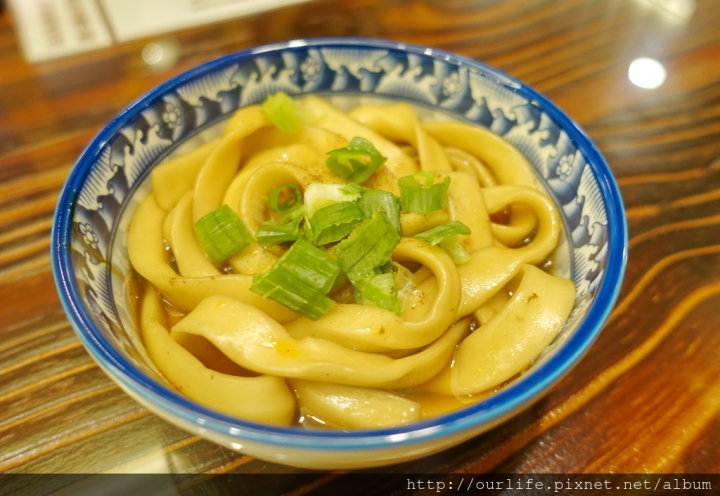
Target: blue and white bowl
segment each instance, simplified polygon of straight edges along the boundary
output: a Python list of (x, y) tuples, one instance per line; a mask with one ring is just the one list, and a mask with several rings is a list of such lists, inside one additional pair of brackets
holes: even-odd
[[(168, 421), (229, 448), (270, 461), (303, 467), (329, 469), (366, 467), (406, 461), (451, 447), (503, 422), (545, 394), (583, 355), (598, 335), (616, 299), (626, 265), (627, 231), (621, 197), (607, 164), (583, 131), (545, 97), (513, 78), (473, 60), (434, 49), (385, 41), (337, 38), (295, 41), (260, 47), (220, 58), (180, 75), (149, 92), (118, 115), (92, 141), (73, 168), (60, 197), (53, 225), (52, 259), (56, 282), (65, 311), (83, 344), (109, 376), (132, 397)], [(171, 154), (182, 152), (217, 135), (228, 117), (239, 108), (263, 101), (266, 95), (282, 90), (291, 95), (317, 94), (343, 102), (342, 98), (400, 100), (428, 112), (437, 112), (486, 127), (514, 145), (530, 160), (543, 184), (561, 208), (567, 234), (557, 256), (557, 266), (575, 281), (578, 296), (574, 310), (559, 337), (525, 374), (495, 394), (465, 409), (403, 427), (363, 431), (316, 431), (260, 425), (221, 414), (192, 401), (175, 391), (159, 376), (147, 356), (132, 317), (126, 283), (130, 269), (125, 242), (125, 229), (139, 200), (149, 189), (147, 178), (152, 168)]]

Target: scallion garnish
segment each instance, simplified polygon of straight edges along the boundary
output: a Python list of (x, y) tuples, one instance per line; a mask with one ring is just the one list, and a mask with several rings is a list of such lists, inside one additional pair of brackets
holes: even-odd
[(346, 202), (333, 203), (316, 211), (309, 221), (311, 227), (308, 231), (314, 245), (322, 245), (333, 242), (339, 241), (350, 233), (356, 225), (360, 223), (365, 217), (361, 209), (356, 202)]
[(357, 304), (371, 304), (398, 314), (401, 313), (415, 286), (413, 274), (408, 269), (394, 261), (390, 261), (375, 270), (375, 274), (366, 281), (359, 282), (355, 289), (355, 298)]
[(340, 273), (340, 263), (325, 252), (304, 240), (297, 240), (268, 271), (254, 275), (250, 290), (264, 297), (269, 298), (306, 317), (316, 320), (329, 311), (336, 303), (326, 296), (333, 286)]
[(434, 174), (428, 171), (426, 171), (403, 177), (398, 180), (398, 184), (401, 194), (401, 203), (404, 210), (408, 212), (430, 212), (442, 209), (447, 205), (447, 192), (451, 181), (448, 176), (440, 183), (433, 184)]
[(326, 161), (327, 166), (338, 176), (348, 181), (353, 182), (362, 183), (368, 179), (387, 159), (374, 147), (370, 141), (361, 137), (356, 137), (351, 140), (348, 146), (328, 152), (328, 157)]
[(262, 245), (269, 248), (277, 245), (283, 243), (295, 241), (302, 238), (299, 226), (302, 218), (298, 218), (293, 221), (280, 225), (271, 225), (267, 224), (259, 227), (256, 232), (256, 240)]
[(451, 236), (460, 234), (467, 235), (471, 233), (470, 228), (461, 222), (457, 221), (452, 221), (440, 225), (428, 230), (415, 235), (413, 237), (427, 241), (433, 245), (438, 245), (447, 238)]
[(341, 192), (347, 195), (354, 195), (359, 194), (365, 189), (357, 183), (353, 182), (343, 186), (340, 190)]
[(393, 268), (395, 292), (396, 295), (404, 305), (410, 297), (415, 288), (415, 278), (413, 273), (408, 269), (399, 263), (392, 261)]
[(455, 264), (460, 265), (468, 262), (472, 259), (470, 255), (460, 242), (457, 235), (453, 235), (446, 238), (438, 244), (447, 253)]
[(386, 191), (374, 189), (363, 189), (360, 194), (360, 198), (357, 202), (367, 218), (369, 217), (379, 209), (383, 210), (400, 235), (402, 234), (400, 219), (401, 208), (399, 199), (391, 193)]
[(303, 126), (303, 121), (293, 100), (285, 92), (279, 92), (268, 96), (261, 106), (262, 111), (273, 124), (282, 131), (291, 133), (299, 131)]
[(446, 251), (456, 265), (460, 265), (469, 262), (471, 258), (469, 254), (462, 245), (459, 240), (458, 235), (467, 235), (471, 233), (470, 228), (461, 222), (457, 221), (451, 221), (435, 227), (414, 236), (416, 238), (424, 240), (434, 245), (438, 245)]
[(302, 194), (295, 184), (290, 183), (273, 189), (269, 193), (267, 202), (268, 207), (271, 211), (285, 215), (289, 215), (301, 208), (303, 204)]
[(353, 193), (345, 191), (347, 185), (337, 184), (312, 183), (307, 188), (304, 195), (305, 203), (305, 213), (308, 218), (312, 218), (316, 211), (333, 204), (341, 202), (351, 202), (360, 198), (360, 192)]
[(355, 291), (356, 302), (362, 304), (371, 304), (396, 313), (400, 313), (403, 306), (401, 300), (396, 296), (395, 277), (393, 271), (375, 275), (366, 281), (356, 286)]
[(235, 211), (226, 204), (200, 218), (195, 224), (195, 231), (202, 246), (213, 261), (220, 264), (252, 243), (253, 239), (247, 228)]
[(378, 211), (355, 228), (349, 236), (335, 247), (334, 251), (344, 271), (348, 276), (351, 282), (356, 286), (376, 275), (374, 270), (390, 260), (392, 252), (400, 241), (401, 237), (394, 226), (383, 211)]

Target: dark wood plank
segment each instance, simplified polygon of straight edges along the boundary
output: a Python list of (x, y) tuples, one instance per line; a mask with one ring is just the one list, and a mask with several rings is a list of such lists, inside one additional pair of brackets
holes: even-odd
[[(0, 472), (166, 471), (192, 473), (304, 472), (251, 459), (179, 430), (156, 417), (119, 390), (93, 362), (71, 330), (60, 306), (50, 270), (49, 231), (56, 198), (72, 163), (100, 127), (127, 104), (163, 80), (219, 55), (259, 44), (302, 37), (343, 35), (381, 37), (451, 50), (492, 64), (544, 92), (583, 126), (601, 149), (617, 176), (626, 203), (630, 232), (630, 262), (619, 302), (604, 331), (583, 361), (543, 400), (500, 427), (441, 454), (387, 469), (393, 472), (659, 472), (720, 473), (720, 312), (720, 44), (720, 10), (712, 0), (697, 0), (694, 14), (686, 22), (670, 19), (650, 2), (547, 0), (488, 2), (464, 0), (317, 0), (279, 10), (167, 35), (178, 43), (180, 57), (173, 67), (155, 72), (142, 63), (140, 52), (149, 39), (116, 45), (111, 48), (36, 65), (28, 65), (21, 57), (8, 11), (0, 14), (0, 401)], [(641, 54), (658, 58), (668, 69), (667, 83), (653, 91), (633, 87), (626, 76), (629, 62)], [(311, 486), (296, 489), (299, 494), (335, 483), (336, 477), (318, 477)]]

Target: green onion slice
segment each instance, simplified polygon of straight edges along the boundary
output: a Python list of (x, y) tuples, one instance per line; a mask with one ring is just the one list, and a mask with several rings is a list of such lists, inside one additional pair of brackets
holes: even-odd
[(364, 189), (360, 194), (360, 198), (357, 202), (367, 218), (369, 217), (379, 209), (383, 210), (392, 224), (394, 225), (399, 235), (403, 234), (402, 233), (400, 218), (401, 209), (400, 200), (390, 192), (374, 189)]
[(276, 188), (270, 191), (267, 201), (268, 207), (271, 211), (285, 215), (289, 215), (301, 208), (303, 204), (302, 194), (295, 184), (290, 183)]
[(357, 304), (371, 304), (398, 314), (402, 313), (415, 287), (414, 276), (408, 269), (396, 262), (392, 261), (375, 270), (376, 274), (366, 281), (360, 282), (355, 288), (355, 298)]
[(354, 195), (359, 194), (365, 189), (357, 183), (353, 182), (348, 184), (340, 189), (341, 192), (347, 195)]
[(353, 193), (344, 191), (347, 185), (337, 184), (312, 183), (307, 188), (304, 195), (305, 203), (305, 214), (310, 219), (319, 210), (330, 205), (341, 202), (352, 202), (360, 198), (360, 192)]
[(253, 239), (246, 226), (234, 210), (226, 204), (200, 218), (195, 224), (195, 230), (202, 247), (214, 262), (221, 263), (237, 253), (252, 243)]
[(349, 234), (365, 217), (361, 209), (356, 202), (338, 202), (322, 208), (313, 215), (309, 222), (312, 241), (315, 245), (322, 245), (333, 242), (337, 242)]
[(440, 242), (440, 247), (445, 251), (446, 251), (455, 264), (460, 265), (468, 262), (472, 259), (470, 255), (460, 242), (457, 235), (452, 235)]
[(301, 217), (300, 217), (288, 223), (280, 225), (270, 225), (268, 224), (260, 226), (256, 232), (256, 240), (262, 245), (268, 248), (275, 246), (282, 243), (292, 242), (302, 238), (300, 227)]
[(396, 295), (396, 290), (393, 271), (388, 273), (378, 274), (372, 277), (355, 288), (355, 294), (356, 302), (362, 304), (371, 304), (396, 313), (400, 313), (403, 308), (402, 302)]
[(438, 245), (447, 238), (451, 236), (460, 234), (467, 235), (471, 233), (470, 228), (461, 222), (457, 221), (451, 221), (438, 226), (418, 234), (413, 237), (427, 241), (433, 245)]
[(415, 288), (415, 278), (413, 273), (409, 269), (398, 263), (393, 261), (394, 280), (396, 295), (405, 306)]
[(344, 271), (348, 276), (353, 285), (357, 286), (375, 275), (375, 269), (388, 262), (394, 249), (400, 241), (401, 237), (384, 212), (378, 211), (358, 225), (348, 237), (336, 245), (334, 251)]
[(361, 137), (356, 137), (351, 140), (348, 146), (328, 152), (328, 157), (326, 161), (327, 166), (338, 176), (348, 181), (353, 182), (362, 183), (368, 179), (387, 159), (374, 147), (370, 141)]
[(427, 171), (400, 178), (398, 183), (401, 194), (401, 203), (404, 210), (408, 212), (430, 212), (442, 209), (447, 205), (447, 192), (451, 181), (448, 176), (440, 183), (433, 184), (434, 173)]
[(322, 250), (301, 239), (295, 242), (268, 271), (254, 275), (250, 290), (262, 296), (273, 300), (302, 315), (311, 319), (316, 320), (329, 311), (336, 303), (326, 296), (335, 283), (340, 274), (340, 263)]
[(303, 121), (298, 110), (295, 102), (284, 92), (279, 92), (268, 96), (261, 106), (262, 111), (273, 124), (282, 131), (292, 133), (299, 131), (303, 126)]

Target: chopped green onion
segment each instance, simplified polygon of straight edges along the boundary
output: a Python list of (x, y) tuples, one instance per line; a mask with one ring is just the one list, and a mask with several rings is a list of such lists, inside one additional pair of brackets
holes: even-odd
[(309, 222), (312, 240), (315, 245), (322, 245), (340, 240), (349, 234), (365, 217), (361, 209), (356, 202), (346, 202), (333, 203), (315, 212)]
[(214, 262), (221, 263), (237, 253), (252, 243), (253, 239), (247, 228), (235, 211), (225, 203), (224, 205), (200, 218), (195, 224), (195, 230), (202, 247)]
[(356, 286), (355, 297), (357, 302), (361, 304), (371, 304), (398, 314), (402, 311), (403, 305), (401, 301), (396, 295), (396, 290), (393, 271), (386, 273), (375, 275), (368, 280)]
[(435, 175), (432, 171), (421, 171), (413, 175), (414, 179), (422, 186), (430, 186), (434, 183)]
[(365, 189), (357, 183), (353, 182), (352, 182), (341, 188), (340, 191), (345, 194), (350, 195), (355, 195), (362, 192)]
[(369, 217), (379, 209), (383, 209), (389, 220), (393, 224), (400, 236), (402, 233), (400, 218), (401, 208), (399, 199), (389, 192), (375, 189), (364, 189), (360, 194), (360, 198), (358, 202), (366, 217)]
[(343, 270), (347, 274), (353, 285), (357, 285), (375, 275), (375, 269), (381, 266), (391, 259), (392, 252), (402, 238), (384, 212), (378, 211), (355, 228), (350, 236), (336, 245), (334, 250)]
[(294, 241), (301, 239), (302, 236), (299, 225), (302, 218), (298, 218), (286, 224), (278, 225), (267, 225), (260, 226), (256, 232), (256, 240), (262, 245), (269, 248), (282, 243)]
[(305, 213), (308, 218), (312, 218), (316, 211), (335, 203), (354, 201), (360, 198), (360, 193), (348, 193), (343, 190), (348, 186), (340, 184), (311, 183), (307, 188), (304, 195), (305, 201)]
[(250, 290), (262, 296), (273, 300), (302, 315), (311, 319), (316, 320), (329, 311), (336, 303), (326, 296), (334, 285), (340, 274), (340, 263), (322, 250), (303, 240), (297, 240), (267, 272), (254, 274)]
[(471, 233), (470, 229), (464, 223), (457, 221), (452, 221), (440, 225), (428, 230), (415, 235), (413, 237), (430, 242), (433, 246), (437, 245), (450, 236), (460, 234), (467, 235)]
[(447, 192), (451, 181), (448, 176), (440, 183), (433, 184), (434, 173), (427, 171), (400, 178), (398, 182), (401, 194), (401, 203), (404, 210), (408, 212), (430, 212), (442, 209), (447, 205)]
[(301, 208), (303, 204), (301, 192), (295, 184), (290, 183), (273, 189), (269, 192), (267, 203), (270, 210), (277, 213), (288, 215), (296, 211)]
[(414, 238), (422, 239), (434, 245), (438, 245), (445, 250), (454, 262), (459, 265), (469, 262), (471, 258), (469, 254), (461, 244), (458, 237), (459, 234), (467, 235), (471, 233), (471, 229), (461, 222), (457, 221), (451, 221), (435, 227), (414, 236)]
[(381, 265), (374, 269), (376, 275), (388, 273), (394, 270), (394, 262), (390, 259), (388, 259), (385, 263)]
[(376, 269), (377, 273), (365, 281), (359, 282), (355, 289), (355, 301), (360, 304), (371, 304), (398, 314), (402, 312), (415, 286), (413, 273), (393, 260)]
[(268, 96), (261, 106), (262, 111), (273, 124), (282, 131), (290, 133), (299, 131), (303, 126), (303, 121), (293, 100), (285, 92), (279, 92)]
[(459, 265), (467, 263), (471, 260), (471, 257), (460, 242), (457, 235), (452, 235), (440, 242), (440, 247), (445, 251), (446, 251), (455, 264)]
[(348, 281), (348, 278), (346, 274), (341, 270), (332, 287), (329, 292), (329, 294), (333, 294), (340, 286), (344, 285), (344, 283)]
[(302, 230), (303, 232), (303, 237), (306, 241), (310, 243), (314, 243), (314, 233), (312, 227), (308, 218), (304, 216), (304, 222)]
[(393, 261), (394, 281), (396, 294), (404, 306), (410, 297), (415, 288), (415, 281), (414, 274), (409, 269), (398, 263)]
[(387, 159), (381, 155), (379, 151), (373, 146), (371, 142), (361, 137), (356, 137), (351, 140), (348, 146), (328, 152), (328, 157), (326, 161), (327, 166), (337, 175), (346, 180), (352, 182), (362, 183), (368, 179)]

